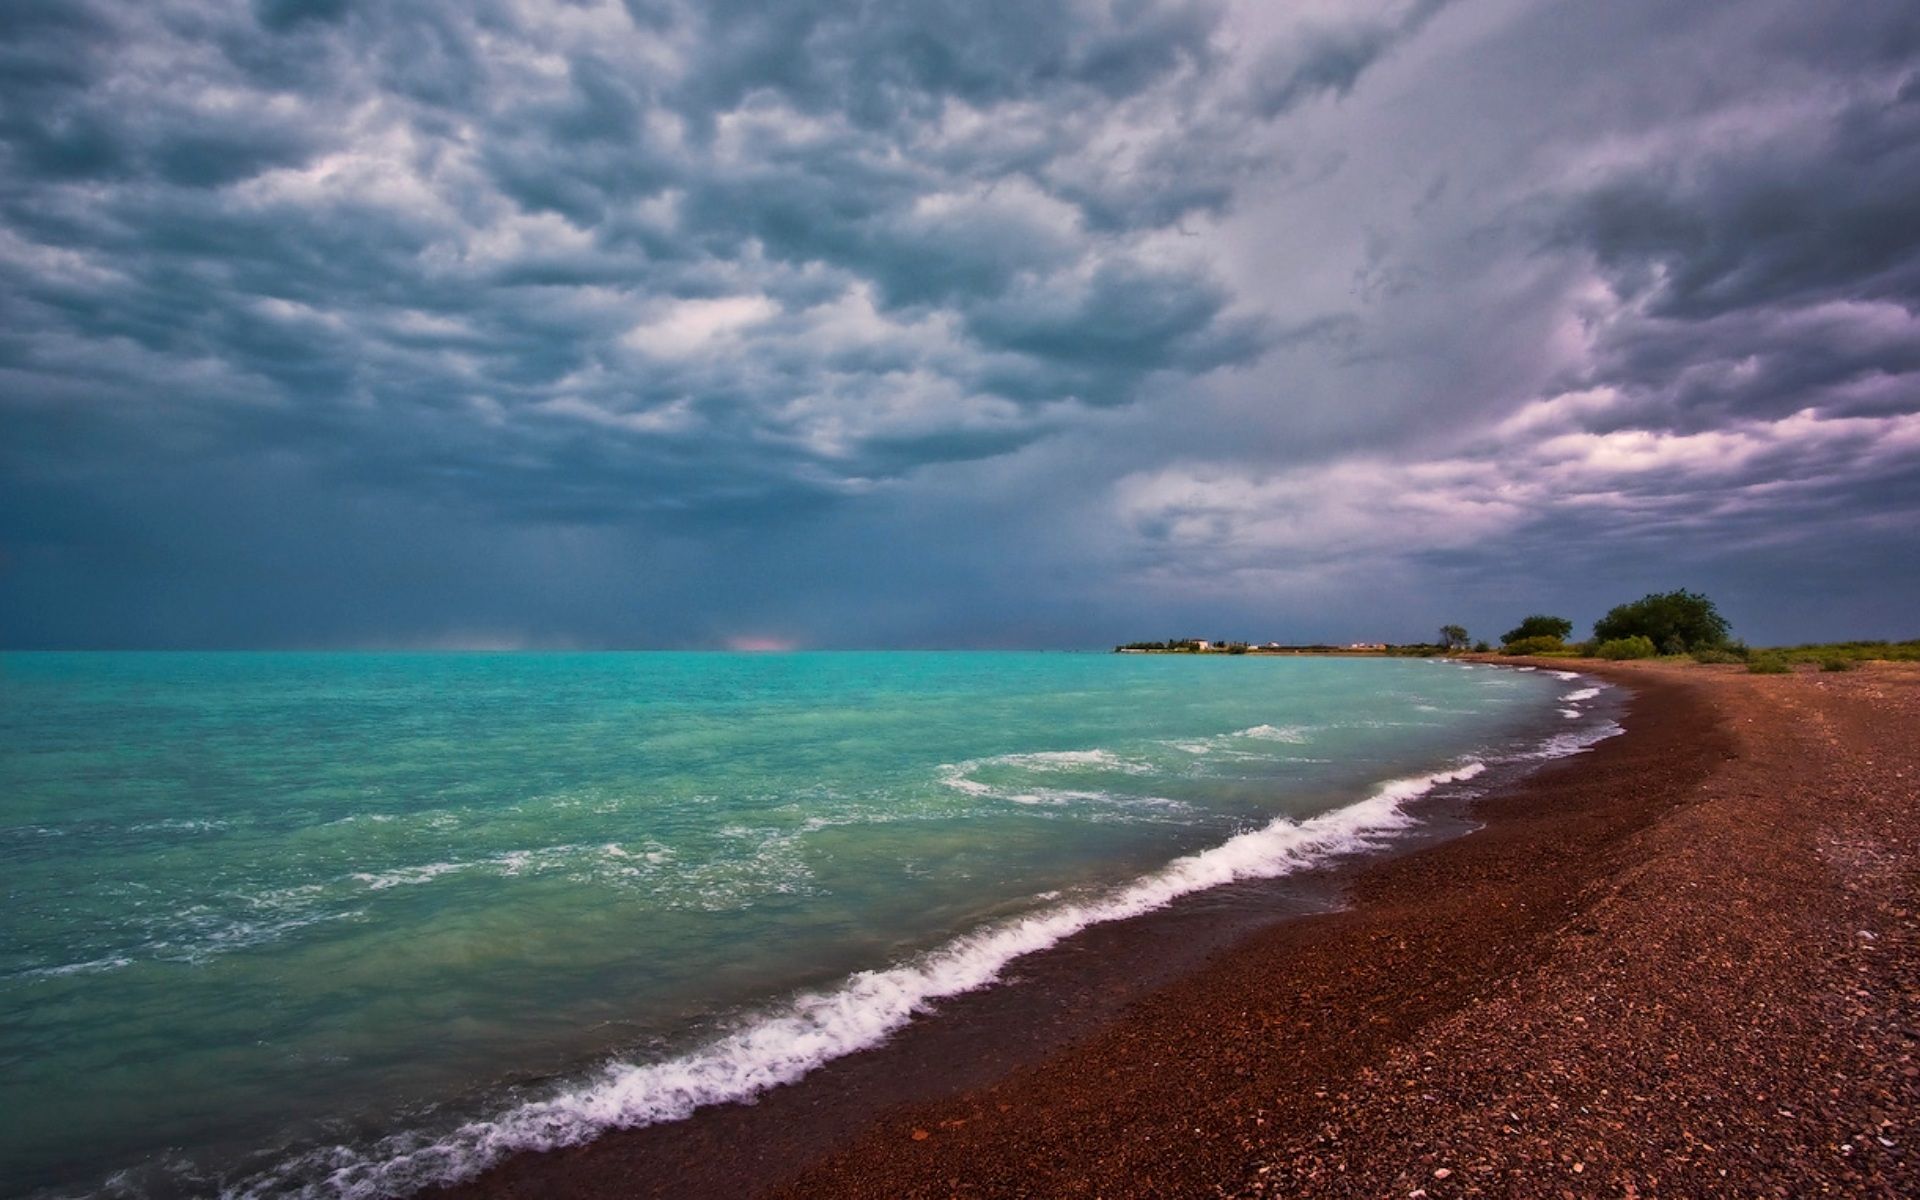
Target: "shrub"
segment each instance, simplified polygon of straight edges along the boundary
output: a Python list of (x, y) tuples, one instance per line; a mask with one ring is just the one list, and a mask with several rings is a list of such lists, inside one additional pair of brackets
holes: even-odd
[(1512, 655), (1563, 654), (1569, 650), (1560, 637), (1544, 636), (1533, 636), (1509, 641), (1502, 647), (1502, 653)]
[(1485, 640), (1475, 643), (1473, 649), (1475, 653), (1485, 654), (1491, 652), (1491, 647)]
[(1562, 642), (1572, 633), (1573, 623), (1568, 619), (1542, 614), (1535, 614), (1527, 617), (1514, 629), (1502, 635), (1502, 642), (1509, 645), (1522, 641), (1544, 639)]
[(1675, 647), (1680, 654), (1696, 648), (1719, 646), (1727, 640), (1730, 626), (1707, 596), (1682, 590), (1661, 594), (1651, 594), (1631, 603), (1617, 606), (1594, 624), (1594, 638), (1602, 643), (1636, 636), (1648, 638), (1656, 647)]
[(1785, 659), (1775, 655), (1762, 655), (1752, 658), (1749, 662), (1748, 669), (1750, 673), (1759, 674), (1785, 674), (1791, 672), (1791, 668)]
[(1602, 659), (1617, 660), (1653, 658), (1657, 653), (1655, 645), (1647, 636), (1633, 636), (1604, 640), (1595, 648), (1594, 655)]
[(1854, 661), (1847, 658), (1834, 656), (1825, 658), (1821, 662), (1821, 670), (1825, 672), (1843, 672), (1853, 670), (1856, 665)]
[(1743, 657), (1731, 650), (1718, 648), (1707, 648), (1693, 651), (1691, 656), (1695, 662), (1705, 664), (1731, 664), (1743, 662)]

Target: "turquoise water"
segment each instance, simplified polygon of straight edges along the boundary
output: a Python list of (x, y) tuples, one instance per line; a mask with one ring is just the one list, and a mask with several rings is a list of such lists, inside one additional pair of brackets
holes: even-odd
[(0, 852), (7, 902), (0, 949), (0, 1193), (91, 1193), (115, 1180), (125, 1194), (389, 1194), (474, 1170), (507, 1149), (580, 1140), (609, 1126), (675, 1118), (704, 1103), (750, 1094), (884, 1035), (943, 996), (987, 982), (1018, 953), (1222, 880), (1277, 873), (1389, 837), (1433, 782), (1472, 776), (1482, 762), (1576, 749), (1601, 722), (1568, 678), (1421, 661), (952, 653), (745, 655), (647, 654), (0, 654)]

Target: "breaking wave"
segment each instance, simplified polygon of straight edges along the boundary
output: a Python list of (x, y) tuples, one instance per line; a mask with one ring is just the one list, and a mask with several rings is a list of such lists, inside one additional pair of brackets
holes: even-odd
[(1447, 770), (1385, 782), (1357, 803), (1305, 820), (1279, 818), (1096, 897), (1062, 903), (965, 935), (898, 966), (856, 974), (834, 989), (809, 993), (742, 1023), (732, 1032), (684, 1056), (652, 1064), (614, 1062), (583, 1083), (436, 1137), (418, 1133), (395, 1135), (362, 1152), (342, 1145), (310, 1152), (224, 1192), (237, 1200), (290, 1195), (368, 1200), (471, 1177), (513, 1153), (577, 1145), (609, 1130), (680, 1120), (707, 1105), (747, 1099), (796, 1080), (829, 1061), (882, 1042), (937, 1001), (989, 985), (1017, 958), (1045, 949), (1091, 926), (1145, 914), (1191, 893), (1242, 880), (1276, 877), (1380, 845), (1383, 838), (1414, 823), (1404, 806), (1446, 784), (1473, 779), (1487, 766), (1471, 758)]

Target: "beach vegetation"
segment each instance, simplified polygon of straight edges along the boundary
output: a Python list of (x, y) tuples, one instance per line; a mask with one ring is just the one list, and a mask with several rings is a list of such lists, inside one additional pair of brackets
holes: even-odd
[(1572, 634), (1573, 622), (1565, 618), (1543, 614), (1535, 614), (1526, 617), (1514, 628), (1501, 636), (1502, 644), (1510, 646), (1518, 642), (1545, 639), (1562, 642)]
[(1510, 655), (1565, 655), (1569, 653), (1569, 648), (1561, 637), (1541, 635), (1506, 640), (1501, 652)]
[(1602, 659), (1614, 660), (1645, 659), (1655, 657), (1658, 651), (1653, 641), (1643, 634), (1602, 640), (1594, 651), (1594, 655)]
[(1904, 641), (1863, 640), (1829, 643), (1815, 643), (1771, 648), (1767, 652), (1781, 657), (1790, 662), (1823, 663), (1829, 659), (1844, 659), (1857, 664), (1870, 661), (1920, 661), (1920, 639)]
[(1491, 647), (1489, 643), (1484, 640), (1475, 643), (1473, 649), (1475, 653), (1485, 654), (1491, 652)]
[(1709, 647), (1692, 651), (1691, 656), (1694, 662), (1704, 664), (1737, 664), (1745, 661), (1745, 654), (1730, 648)]
[(1820, 664), (1822, 672), (1842, 672), (1854, 670), (1857, 665), (1855, 661), (1846, 657), (1833, 656), (1822, 659)]
[(1466, 628), (1458, 624), (1446, 624), (1439, 629), (1440, 642), (1449, 652), (1466, 648), (1470, 643), (1470, 637)]
[(1616, 606), (1595, 623), (1593, 631), (1596, 641), (1604, 643), (1636, 637), (1645, 638), (1661, 651), (1684, 654), (1694, 649), (1719, 646), (1728, 640), (1731, 625), (1718, 611), (1712, 600), (1702, 594), (1681, 589), (1670, 592), (1649, 594), (1637, 601)]
[(1755, 674), (1788, 674), (1793, 669), (1786, 659), (1776, 654), (1762, 654), (1754, 657), (1749, 661), (1748, 668), (1749, 672)]

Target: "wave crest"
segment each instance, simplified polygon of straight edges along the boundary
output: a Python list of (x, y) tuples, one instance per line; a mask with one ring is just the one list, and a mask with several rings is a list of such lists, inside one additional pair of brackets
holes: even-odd
[(746, 1100), (799, 1078), (827, 1062), (882, 1042), (937, 1001), (991, 984), (1012, 961), (1055, 944), (1090, 926), (1148, 913), (1188, 894), (1241, 880), (1277, 877), (1348, 854), (1378, 847), (1381, 838), (1413, 823), (1402, 806), (1446, 784), (1472, 779), (1487, 768), (1476, 759), (1444, 771), (1389, 781), (1355, 804), (1298, 822), (1283, 817), (1188, 856), (1100, 897), (1057, 905), (966, 935), (902, 965), (857, 974), (835, 989), (805, 994), (689, 1055), (653, 1064), (611, 1063), (586, 1084), (520, 1105), (490, 1120), (470, 1122), (437, 1139), (414, 1133), (388, 1138), (364, 1154), (342, 1146), (315, 1151), (224, 1194), (248, 1199), (281, 1195), (369, 1200), (472, 1177), (512, 1153), (575, 1146), (607, 1131), (683, 1119), (705, 1105)]

